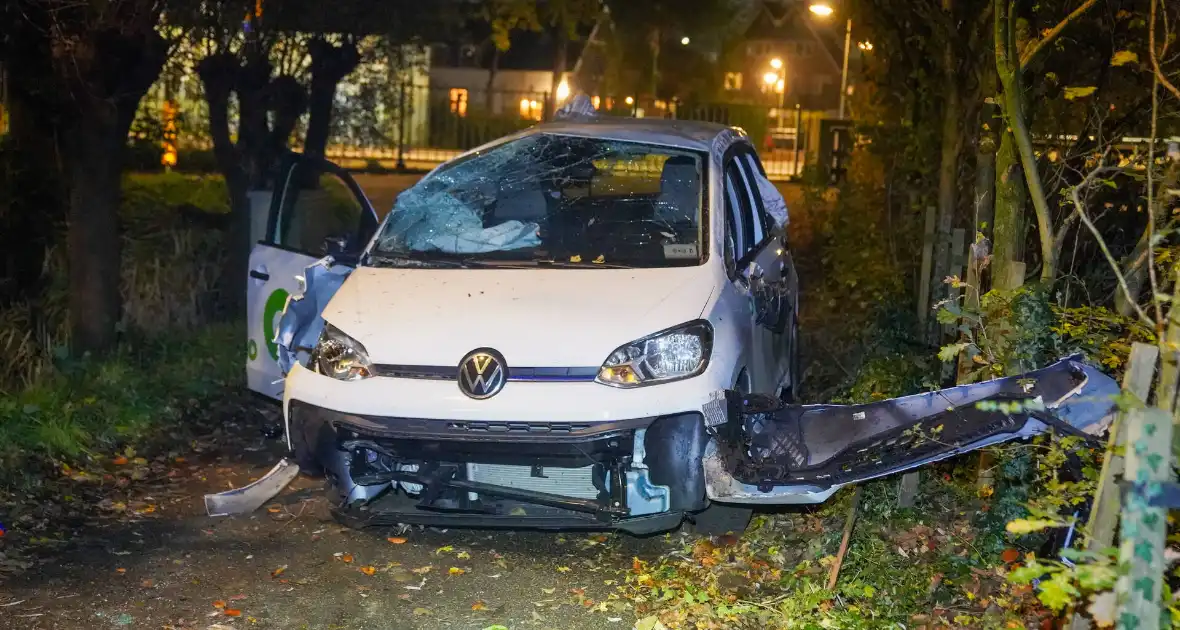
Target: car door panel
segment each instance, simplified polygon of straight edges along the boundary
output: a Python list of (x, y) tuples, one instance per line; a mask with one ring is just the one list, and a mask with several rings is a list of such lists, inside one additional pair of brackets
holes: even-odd
[[(347, 172), (326, 160), (291, 153), (281, 166), (280, 189), (274, 193), (264, 238), (254, 245), (250, 255), (247, 285), (248, 348), (247, 359), (247, 384), (251, 390), (271, 398), (281, 398), (286, 370), (280, 361), (284, 358), (277, 340), (281, 318), (292, 296), (303, 296), (304, 288), (302, 279), (308, 268), (325, 257), (325, 247), (337, 242), (332, 265), (337, 276), (351, 268), (376, 229), (376, 215), (366, 197)], [(318, 311), (310, 322), (298, 327), (305, 333), (318, 317)], [(331, 279), (319, 283), (323, 288), (332, 284)]]
[(786, 405), (769, 396), (743, 396), (730, 391), (704, 406), (704, 415), (717, 436), (705, 458), (706, 482), (712, 499), (744, 503), (783, 504), (821, 501), (841, 486), (901, 472), (993, 444), (1034, 435), (1050, 428), (1070, 434), (1096, 436), (1106, 429), (1116, 410), (1113, 397), (1119, 393), (1117, 382), (1074, 356), (1042, 369), (1016, 376), (858, 405)]

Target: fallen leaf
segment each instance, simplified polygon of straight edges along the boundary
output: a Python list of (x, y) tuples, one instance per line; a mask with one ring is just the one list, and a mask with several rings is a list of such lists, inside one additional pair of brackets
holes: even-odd
[(1002, 561), (1006, 563), (1010, 563), (1014, 562), (1020, 558), (1020, 553), (1016, 549), (1008, 548), (1003, 551), (1001, 555)]
[(1086, 97), (1091, 95), (1097, 90), (1096, 86), (1078, 86), (1076, 87), (1068, 87), (1064, 88), (1064, 96), (1066, 100), (1074, 100), (1078, 98)]
[(1139, 60), (1137, 53), (1127, 50), (1122, 50), (1114, 53), (1111, 60), (1110, 65), (1116, 67), (1132, 63), (1137, 63)]
[(459, 559), (470, 559), (471, 557), (469, 553), (465, 551), (461, 551), (456, 554), (456, 558)]
[(125, 568), (119, 567), (121, 568), (116, 568), (116, 572), (120, 574), (125, 574), (127, 570)]
[(240, 609), (230, 609), (228, 608), (223, 611), (225, 615), (233, 617), (237, 617), (241, 616), (242, 612)]
[(389, 543), (397, 545), (404, 544), (407, 542), (407, 539), (403, 537), (390, 537), (386, 539)]
[(556, 570), (561, 573), (565, 573), (570, 571), (571, 569), (567, 566), (558, 566)]
[(269, 513), (278, 513), (282, 511), (281, 505), (276, 503), (270, 505), (266, 508)]
[(471, 607), (471, 610), (476, 611), (481, 611), (487, 609), (485, 602), (481, 600), (477, 600)]
[(129, 461), (127, 457), (120, 455), (113, 458), (112, 463), (119, 466), (126, 465)]
[(428, 573), (432, 570), (432, 565), (428, 565), (413, 569), (412, 570), (413, 573), (421, 575)]
[(284, 572), (288, 567), (288, 565), (283, 565), (271, 572), (271, 578), (276, 578)]
[(555, 592), (555, 588), (542, 588), (543, 593), (549, 595), (547, 594), (552, 594)]
[(451, 567), (448, 571), (450, 575), (460, 575), (464, 574), (467, 570), (457, 567)]
[(448, 553), (453, 552), (453, 547), (449, 545), (437, 548), (435, 554)]
[(367, 566), (360, 568), (361, 572), (368, 576), (371, 576), (375, 574), (376, 568), (372, 566)]
[(151, 588), (155, 585), (154, 584), (153, 580), (149, 579), (145, 579), (141, 581), (141, 587), (146, 588)]
[(428, 608), (418, 607), (419, 608), (414, 608), (412, 612), (416, 616), (428, 616), (432, 615), (432, 611)]
[(217, 600), (212, 603), (212, 604), (214, 608), (223, 609), (226, 607), (226, 602), (221, 600)]
[(1115, 593), (1112, 591), (1105, 591), (1090, 596), (1090, 603), (1087, 610), (1092, 616), (1096, 624), (1101, 628), (1113, 627), (1116, 618), (1117, 604)]
[(350, 554), (343, 554), (341, 557), (342, 561), (346, 563), (352, 563), (354, 559), (354, 557)]

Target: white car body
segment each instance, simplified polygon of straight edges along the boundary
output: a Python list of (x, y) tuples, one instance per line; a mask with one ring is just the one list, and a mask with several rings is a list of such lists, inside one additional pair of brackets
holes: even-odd
[[(354, 271), (335, 265), (331, 270), (334, 294), (320, 312), (321, 319), (362, 345), (373, 365), (387, 366), (384, 372), (361, 380), (339, 380), (295, 360), (283, 375), (277, 342), (279, 303), (300, 294), (303, 273), (323, 252), (301, 251), (278, 242), (287, 216), (296, 214), (284, 198), (298, 176), (287, 173), (283, 192), (277, 192), (267, 235), (251, 254), (251, 358), (249, 370), (251, 388), (271, 397), (282, 395), (289, 440), (300, 440), (300, 428), (290, 426), (293, 406), (304, 405), (350, 417), (421, 421), (559, 424), (628, 423), (689, 414), (695, 418), (718, 391), (729, 389), (778, 395), (789, 392), (794, 380), (797, 280), (785, 239), (785, 224), (770, 211), (786, 212), (782, 199), (763, 199), (767, 184), (753, 146), (740, 130), (712, 124), (623, 119), (612, 121), (594, 119), (541, 125), (469, 152), (452, 163), (535, 134), (603, 139), (695, 152), (702, 156), (706, 249), (699, 265), (649, 268), (380, 268), (362, 265)], [(607, 385), (594, 376), (615, 349), (653, 334), (700, 319), (712, 327), (712, 347), (703, 372), (689, 378), (631, 388)], [(501, 391), (480, 400), (462, 392), (452, 372), (472, 351), (490, 348), (502, 355), (509, 377)], [(836, 488), (771, 493), (777, 503), (825, 500)], [(746, 231), (747, 253), (737, 256), (725, 244), (735, 226)], [(397, 482), (376, 489), (345, 486), (344, 499), (372, 498)], [(351, 179), (339, 169), (331, 171), (351, 188), (369, 214), (373, 213)], [(704, 496), (675, 515), (708, 505)], [(571, 376), (553, 378), (553, 370), (567, 370)], [(450, 366), (447, 378), (429, 376)], [(727, 211), (745, 213), (727, 223)], [(310, 349), (307, 341), (293, 353)], [(763, 496), (745, 502), (767, 502)], [(367, 228), (375, 232), (375, 216)]]

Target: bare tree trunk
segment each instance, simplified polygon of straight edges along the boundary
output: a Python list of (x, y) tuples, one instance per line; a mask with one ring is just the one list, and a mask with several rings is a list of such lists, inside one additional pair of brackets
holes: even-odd
[(158, 76), (166, 59), (166, 45), (153, 30), (138, 34), (107, 30), (90, 41), (87, 52), (93, 57), (67, 80), (75, 83), (74, 125), (69, 132), (68, 172), (70, 180), (70, 197), (68, 243), (71, 341), (75, 353), (104, 352), (114, 345), (122, 307), (120, 289), (121, 240), (118, 213), (121, 194), (121, 174), (127, 136), (140, 100)]
[(492, 49), (492, 57), (490, 63), (488, 77), (485, 89), (485, 113), (491, 115), (494, 109), (494, 96), (495, 82), (498, 72), (501, 52), (499, 48), (493, 44)]
[(1000, 143), (995, 155), (995, 170), (993, 250), (993, 274), (995, 288), (1004, 290), (1015, 288), (1007, 285), (1012, 265), (1023, 261), (1025, 240), (1024, 201), (1027, 194), (1017, 152), (1011, 133), (1005, 129), (1000, 130)]
[(72, 131), (71, 151), (68, 244), (69, 278), (69, 306), (71, 325), (71, 341), (75, 353), (102, 352), (114, 345), (121, 312), (120, 285), (121, 244), (118, 213), (121, 168), (118, 158), (127, 131), (119, 138), (114, 112), (88, 111), (80, 128)]
[(558, 89), (563, 78), (567, 63), (567, 35), (564, 26), (560, 25), (553, 29), (553, 33), (555, 50), (554, 62), (551, 86), (549, 96), (550, 111), (546, 115), (551, 115), (558, 107)]
[[(974, 229), (987, 239), (992, 240), (995, 221), (996, 146), (995, 121), (993, 114), (994, 106), (986, 105), (981, 112), (981, 118), (983, 122), (980, 126), (976, 156), (975, 180), (973, 197)], [(972, 234), (971, 241), (975, 240)]]
[(309, 44), (309, 51), (311, 55), (311, 84), (309, 94), (309, 120), (305, 145), (305, 153), (320, 157), (324, 155), (331, 132), (331, 116), (338, 83), (354, 70), (360, 62), (360, 56), (355, 43), (349, 41), (339, 46), (322, 39), (314, 39)]
[(204, 58), (196, 67), (202, 81), (209, 110), (209, 123), (214, 155), (219, 169), (225, 178), (231, 202), (230, 227), (225, 236), (226, 260), (219, 285), (223, 290), (221, 301), (229, 318), (244, 317), (250, 242), (250, 203), (247, 195), (249, 180), (240, 151), (231, 139), (228, 108), (230, 95), (238, 81), (241, 68), (236, 58), (229, 53), (220, 53)]
[[(943, 119), (940, 153), (938, 196), (938, 216), (937, 220), (939, 243), (932, 286), (935, 290), (935, 302), (945, 295), (946, 286), (942, 281), (949, 271), (950, 234), (957, 202), (957, 180), (962, 141), (960, 130), (960, 120), (962, 114), (955, 53), (952, 43), (947, 41), (944, 52)], [(951, 12), (951, 0), (944, 0), (944, 11)]]

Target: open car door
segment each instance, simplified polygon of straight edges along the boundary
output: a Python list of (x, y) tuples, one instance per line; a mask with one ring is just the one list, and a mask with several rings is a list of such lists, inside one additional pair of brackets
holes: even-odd
[(303, 293), (302, 278), (306, 269), (317, 263), (330, 275), (320, 286), (339, 285), (355, 265), (360, 254), (377, 229), (377, 218), (372, 206), (354, 180), (346, 171), (326, 160), (292, 153), (282, 163), (264, 236), (251, 250), (248, 275), (248, 385), (251, 390), (275, 399), (282, 398), (285, 370), (280, 365), (280, 348), (277, 338), (279, 321), (290, 297)]
[(711, 500), (734, 503), (783, 504), (821, 502), (843, 486), (899, 472), (1001, 442), (1030, 436), (1051, 429), (1093, 437), (1105, 430), (1115, 411), (1114, 396), (1120, 392), (1117, 382), (1073, 356), (1043, 369), (1015, 376), (860, 405), (785, 405), (775, 397), (722, 392), (703, 409), (712, 439), (706, 449), (704, 460), (707, 494)]

